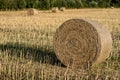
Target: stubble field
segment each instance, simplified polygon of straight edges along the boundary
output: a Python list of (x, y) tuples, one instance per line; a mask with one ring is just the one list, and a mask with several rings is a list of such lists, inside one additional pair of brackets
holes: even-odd
[[(63, 12), (52, 13), (51, 11), (39, 11), (39, 15), (28, 16), (26, 11), (0, 11), (0, 80), (99, 80), (97, 79), (104, 80), (119, 80), (120, 78), (119, 73), (120, 75), (120, 9), (70, 9), (72, 10), (67, 10)], [(72, 69), (63, 65), (58, 59), (55, 54), (54, 52), (53, 45), (53, 37), (57, 28), (64, 22), (69, 19), (73, 19), (71, 18), (78, 18), (89, 19), (97, 21), (100, 23), (109, 30), (110, 30), (112, 36), (113, 42), (113, 48), (109, 58), (106, 59), (106, 61), (91, 68), (86, 70), (82, 69)]]

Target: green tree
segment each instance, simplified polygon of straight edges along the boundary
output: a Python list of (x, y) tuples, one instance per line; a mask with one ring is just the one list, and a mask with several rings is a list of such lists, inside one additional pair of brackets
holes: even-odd
[(17, 8), (20, 9), (26, 8), (26, 4), (27, 5), (25, 0), (17, 0)]
[(34, 5), (35, 0), (26, 0), (26, 8), (33, 8), (33, 3)]
[(5, 7), (5, 0), (0, 0), (0, 9), (4, 9)]
[(98, 7), (98, 3), (95, 1), (91, 1), (89, 5), (91, 7)]
[(76, 7), (76, 3), (75, 0), (66, 0), (67, 4), (67, 7), (70, 8), (75, 8)]
[(33, 5), (33, 8), (39, 8), (40, 6), (40, 1), (38, 0), (36, 0)]
[(81, 8), (88, 7), (96, 7), (105, 8), (113, 6), (114, 7), (120, 7), (120, 0), (0, 0), (0, 9), (3, 10), (14, 10), (26, 8), (30, 8), (45, 9), (49, 9), (53, 7), (59, 7), (74, 8), (79, 8), (83, 7)]
[(5, 5), (8, 10), (13, 10), (17, 8), (16, 1), (17, 0), (6, 0)]
[(118, 7), (120, 7), (120, 0), (111, 0), (111, 6)]
[(49, 9), (50, 7), (50, 0), (41, 0), (41, 9)]
[(84, 6), (82, 1), (80, 0), (75, 0), (76, 4), (76, 8), (80, 8)]
[(57, 0), (56, 3), (56, 4), (59, 8), (62, 7), (67, 7), (67, 2), (64, 0)]
[(102, 8), (106, 7), (110, 7), (111, 0), (96, 0), (97, 3), (98, 1), (98, 6)]

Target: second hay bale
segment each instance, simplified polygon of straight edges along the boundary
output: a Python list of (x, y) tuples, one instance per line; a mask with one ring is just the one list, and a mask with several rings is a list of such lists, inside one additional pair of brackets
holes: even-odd
[(55, 13), (59, 11), (58, 7), (53, 7), (52, 10), (53, 13)]
[(28, 15), (37, 15), (38, 14), (38, 10), (31, 8), (32, 9), (28, 9), (27, 12)]
[(61, 11), (65, 11), (65, 7), (61, 7), (60, 10)]
[(57, 56), (61, 61), (64, 65), (68, 66), (74, 66), (76, 68), (80, 68), (85, 64), (89, 62), (93, 64), (96, 64), (101, 62), (105, 60), (109, 55), (111, 51), (112, 45), (112, 39), (109, 31), (107, 30), (99, 24), (97, 22), (89, 20), (79, 19), (72, 19), (65, 22), (58, 28), (54, 37), (54, 49)]

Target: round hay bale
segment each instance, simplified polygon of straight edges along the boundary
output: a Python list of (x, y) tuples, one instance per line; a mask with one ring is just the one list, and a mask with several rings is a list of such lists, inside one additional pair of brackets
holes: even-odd
[(111, 9), (114, 9), (114, 7), (111, 7)]
[[(99, 63), (105, 60), (109, 55), (111, 51), (112, 45), (112, 40), (110, 32), (105, 28), (101, 26), (101, 25), (94, 21), (81, 19), (72, 19), (63, 23), (56, 31), (53, 42), (54, 46), (54, 49), (57, 56), (61, 61), (64, 65), (69, 66), (67, 65), (77, 68), (82, 68), (91, 64), (92, 65), (95, 64)], [(89, 62), (90, 64), (88, 64)]]
[(52, 13), (53, 12), (55, 13), (59, 11), (58, 7), (53, 7), (52, 9)]
[(65, 11), (65, 7), (61, 7), (60, 10), (61, 11)]
[(38, 10), (31, 8), (32, 9), (28, 9), (27, 14), (30, 15), (37, 15), (38, 14)]

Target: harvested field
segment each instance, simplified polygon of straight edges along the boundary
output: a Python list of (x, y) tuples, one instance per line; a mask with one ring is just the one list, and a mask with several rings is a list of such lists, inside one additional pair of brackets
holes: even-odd
[[(113, 8), (115, 9), (70, 9), (64, 11), (66, 12), (58, 12), (55, 14), (50, 11), (39, 11), (38, 15), (29, 16), (26, 14), (26, 10), (24, 11), (0, 11), (0, 80), (30, 80), (50, 80), (48, 79), (54, 80), (58, 80), (56, 79), (63, 80), (90, 80), (101, 79), (105, 80), (105, 79), (109, 78), (113, 80), (117, 79), (119, 80), (120, 78), (119, 76), (120, 72), (120, 14), (120, 9), (119, 9)], [(109, 56), (103, 63), (95, 65), (90, 69), (85, 70), (83, 69), (74, 69), (68, 66), (68, 67), (62, 64), (55, 54), (53, 47), (53, 35), (54, 37), (56, 31), (59, 27), (62, 24), (67, 20), (71, 19), (72, 18), (76, 19), (75, 18), (79, 19), (79, 18), (95, 20), (102, 24), (105, 28), (109, 30), (112, 35), (112, 41), (113, 39), (112, 47), (112, 51)]]

